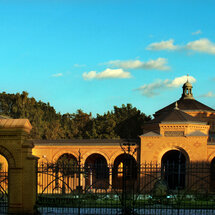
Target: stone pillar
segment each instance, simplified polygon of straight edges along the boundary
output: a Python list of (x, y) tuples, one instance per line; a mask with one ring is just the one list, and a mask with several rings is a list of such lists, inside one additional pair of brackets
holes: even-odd
[(33, 144), (26, 140), (26, 135), (30, 133), (31, 127), (32, 129), (30, 122), (26, 119), (0, 119), (0, 152), (6, 159), (8, 163), (8, 214), (34, 214), (34, 209), (36, 201), (37, 187), (36, 169), (37, 167), (37, 157), (33, 156), (32, 153)]
[(14, 213), (21, 214), (23, 209), (23, 205), (22, 192), (23, 191), (22, 184), (22, 171), (24, 171), (20, 168), (9, 168), (8, 173), (9, 180), (8, 181), (8, 195), (9, 193), (8, 199), (9, 207), (8, 209), (9, 213)]
[(33, 156), (31, 157), (26, 157), (25, 162), (25, 166), (24, 164), (22, 168), (9, 168), (9, 206), (8, 210), (10, 214), (33, 214), (34, 212), (34, 208), (36, 201), (36, 190), (37, 192), (36, 185), (37, 187), (36, 180), (36, 166), (35, 157)]
[(84, 183), (82, 182), (84, 182), (83, 173), (80, 173), (80, 185), (81, 187), (82, 185), (83, 189), (85, 188), (83, 187)]
[[(24, 212), (27, 213), (31, 214), (32, 213), (36, 202), (37, 188), (37, 178), (36, 167), (37, 163), (36, 161), (37, 159), (38, 158), (32, 155), (29, 155), (25, 157), (23, 162), (25, 163), (24, 167), (23, 168), (23, 181), (22, 179), (23, 185), (23, 208)], [(33, 208), (32, 207), (33, 205)]]
[(93, 182), (93, 178), (92, 169), (90, 169), (90, 174), (89, 178), (90, 182), (90, 186), (92, 186)]

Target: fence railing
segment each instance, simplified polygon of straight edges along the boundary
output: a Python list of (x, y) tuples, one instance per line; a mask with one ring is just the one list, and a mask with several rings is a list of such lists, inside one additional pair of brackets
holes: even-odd
[(5, 214), (7, 213), (8, 203), (8, 173), (7, 169), (1, 169), (0, 172), (0, 214)]
[(110, 166), (97, 163), (93, 165), (84, 166), (72, 163), (64, 162), (59, 163), (40, 163), (37, 170), (38, 180), (38, 195), (37, 202), (38, 210), (43, 211), (47, 211), (51, 210), (59, 213), (63, 211), (68, 214), (156, 214), (168, 214), (167, 211), (178, 211), (170, 214), (186, 214), (185, 211), (195, 211), (195, 214), (201, 214), (200, 211), (208, 212), (205, 214), (215, 213), (215, 173), (213, 173), (211, 166), (207, 163), (191, 163), (187, 164), (173, 163), (157, 164), (159, 163), (145, 163), (141, 165), (137, 165), (133, 163), (121, 163), (117, 166)]

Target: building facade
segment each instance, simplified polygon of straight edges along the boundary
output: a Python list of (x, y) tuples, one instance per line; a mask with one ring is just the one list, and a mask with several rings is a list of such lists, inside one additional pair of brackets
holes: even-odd
[(55, 162), (64, 154), (71, 154), (77, 161), (81, 156), (81, 164), (85, 164), (86, 161), (90, 159), (94, 160), (101, 157), (109, 165), (113, 166), (115, 161), (127, 151), (136, 161), (139, 164), (146, 162), (154, 162), (161, 163), (163, 157), (166, 153), (171, 154), (171, 150), (174, 153), (185, 157), (186, 162), (212, 162), (215, 156), (215, 144), (214, 140), (215, 134), (215, 110), (205, 105), (194, 99), (192, 91), (192, 84), (187, 81), (183, 86), (182, 94), (180, 99), (165, 107), (157, 111), (154, 115), (154, 119), (145, 124), (143, 128), (143, 133), (140, 137), (140, 141), (130, 140), (56, 140), (52, 141), (44, 140), (35, 140), (34, 145), (33, 154), (39, 157), (41, 161)]
[[(147, 164), (154, 164), (161, 167), (164, 177), (168, 183), (170, 188), (176, 188), (176, 186), (184, 187), (186, 182), (185, 177), (186, 171), (185, 166), (198, 163), (204, 163), (210, 166), (211, 172), (215, 172), (215, 110), (195, 100), (192, 91), (192, 85), (187, 81), (183, 86), (182, 94), (180, 99), (165, 107), (157, 111), (154, 115), (154, 119), (144, 124), (143, 129), (143, 133), (137, 140), (115, 139), (111, 140), (97, 139), (80, 140), (76, 139), (66, 140), (33, 140), (34, 148), (32, 149), (33, 155), (39, 158), (38, 161), (40, 167), (45, 163), (53, 164), (62, 161), (67, 160), (67, 164), (71, 166), (79, 166), (83, 168), (85, 172), (78, 175), (78, 170), (75, 172), (70, 172), (72, 176), (68, 182), (75, 189), (80, 186), (84, 189), (94, 184), (95, 181), (103, 187), (106, 182), (105, 189), (118, 188), (122, 185), (122, 172), (126, 170), (125, 165), (129, 165), (130, 170), (128, 172), (133, 180), (145, 181), (144, 184), (139, 183), (139, 187), (144, 187), (146, 183), (146, 174), (137, 169), (143, 165), (146, 170)], [(55, 170), (55, 179), (49, 179), (39, 174), (38, 183), (38, 192), (42, 193), (45, 187), (53, 181), (59, 181)], [(173, 170), (182, 173), (173, 175), (168, 180), (167, 173)], [(210, 183), (215, 185), (215, 174), (211, 176)], [(163, 178), (159, 174), (156, 178)], [(0, 160), (4, 165), (6, 161)], [(184, 167), (184, 172), (180, 170)], [(173, 167), (169, 166), (173, 163)], [(67, 172), (63, 173), (60, 174), (67, 174)], [(43, 184), (46, 180), (46, 185)]]

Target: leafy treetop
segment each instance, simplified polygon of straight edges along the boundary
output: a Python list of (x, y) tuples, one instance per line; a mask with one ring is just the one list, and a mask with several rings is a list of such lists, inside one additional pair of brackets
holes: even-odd
[(10, 94), (4, 92), (0, 94), (0, 114), (8, 116), (12, 118), (28, 118), (31, 123), (33, 128), (30, 135), (30, 138), (35, 139), (71, 139), (75, 138), (82, 139), (109, 139), (128, 138), (135, 139), (142, 134), (142, 127), (145, 122), (151, 119), (151, 117), (146, 115), (130, 104), (124, 105), (124, 104), (120, 107), (114, 106), (114, 109), (102, 115), (98, 114), (96, 117), (92, 117), (92, 113), (88, 114), (79, 109), (76, 113), (68, 113), (61, 115), (60, 113), (56, 113), (55, 109), (48, 103), (45, 103), (41, 101), (36, 101), (35, 98), (29, 98), (27, 92), (23, 91), (22, 93)]

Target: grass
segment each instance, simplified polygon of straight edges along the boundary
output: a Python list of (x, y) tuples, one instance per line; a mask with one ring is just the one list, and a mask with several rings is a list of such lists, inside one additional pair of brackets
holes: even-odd
[[(117, 199), (113, 196), (108, 196), (103, 195), (85, 194), (78, 196), (79, 195), (46, 194), (48, 195), (43, 195), (38, 197), (37, 203), (39, 206), (52, 207), (69, 207), (73, 208), (77, 207), (86, 208), (122, 208), (122, 203), (119, 198)], [(215, 209), (215, 202), (213, 199), (209, 200), (197, 199), (196, 200), (192, 199), (183, 199), (181, 200), (176, 198), (172, 199), (162, 198), (153, 198), (149, 199), (143, 199), (134, 201), (128, 199), (125, 204), (129, 207), (138, 209), (145, 208), (167, 208), (190, 209)]]

